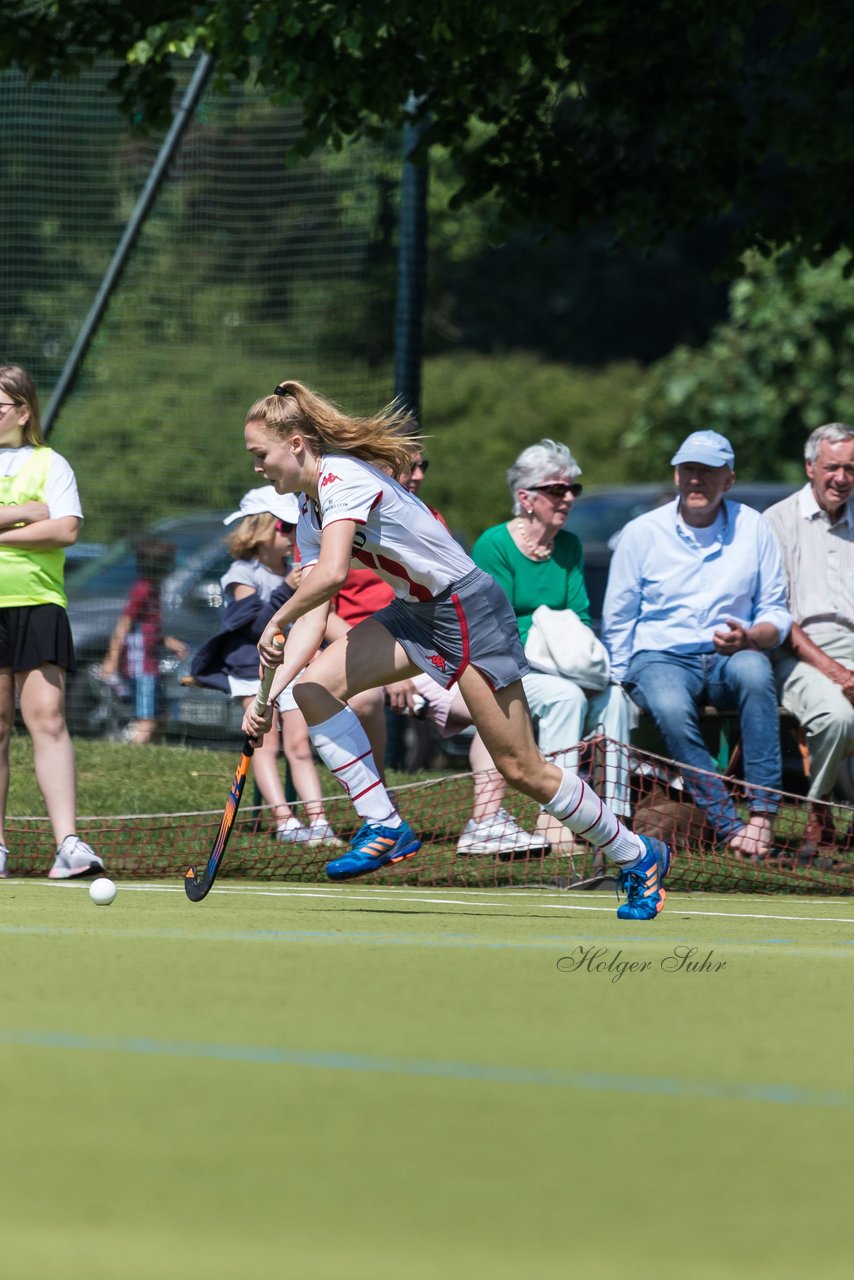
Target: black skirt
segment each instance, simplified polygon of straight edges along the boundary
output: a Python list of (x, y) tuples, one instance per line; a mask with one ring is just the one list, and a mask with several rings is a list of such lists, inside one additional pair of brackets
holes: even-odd
[(10, 607), (0, 606), (0, 668), (10, 668), (14, 672), (33, 670), (46, 664), (53, 664), (69, 672), (77, 671), (71, 630), (66, 611), (61, 605), (50, 603), (41, 605)]

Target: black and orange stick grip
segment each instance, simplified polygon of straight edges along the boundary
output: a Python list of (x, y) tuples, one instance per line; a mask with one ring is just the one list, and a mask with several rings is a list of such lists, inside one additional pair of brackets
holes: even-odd
[[(255, 740), (247, 735), (244, 741), (240, 757), (216, 837), (205, 867), (201, 872), (193, 864), (185, 874), (184, 886), (186, 894), (191, 901), (198, 902), (205, 898), (213, 885), (235, 822), (249, 767), (255, 747)], [(255, 712), (261, 716), (266, 709), (275, 669), (267, 667), (264, 671), (255, 701)], [(274, 637), (273, 644), (280, 648), (284, 646), (284, 637), (279, 633)]]

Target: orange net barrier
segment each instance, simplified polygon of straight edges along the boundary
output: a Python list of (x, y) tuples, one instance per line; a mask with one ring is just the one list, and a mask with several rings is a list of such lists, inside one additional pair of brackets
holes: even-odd
[[(817, 815), (803, 795), (767, 791), (760, 797), (778, 807), (771, 851), (760, 859), (740, 859), (716, 838), (689, 792), (686, 769), (661, 756), (601, 739), (582, 748), (581, 772), (601, 796), (607, 795), (614, 780), (602, 776), (607, 747), (608, 768), (616, 770), (627, 783), (633, 829), (669, 841), (674, 854), (668, 888), (846, 894), (854, 891), (854, 808), (838, 803), (824, 805)], [(530, 848), (458, 854), (457, 842), (472, 812), (475, 779), (469, 773), (455, 773), (399, 786), (395, 792), (401, 813), (419, 834), (423, 845), (416, 857), (373, 874), (371, 883), (428, 886), (592, 888), (615, 873), (594, 847), (553, 824), (546, 826), (538, 805), (515, 792), (508, 792), (491, 832), (501, 845), (502, 822), (534, 835)], [(77, 832), (99, 852), (110, 875), (116, 878), (181, 878), (189, 865), (206, 859), (220, 825), (221, 810), (206, 812), (80, 818)], [(221, 875), (274, 881), (323, 882), (325, 862), (337, 853), (329, 844), (311, 846), (277, 840), (269, 813), (263, 807), (243, 806), (224, 858)], [(18, 817), (7, 821), (15, 848), (14, 875), (44, 876), (53, 859), (53, 844), (47, 819)], [(326, 814), (339, 838), (349, 840), (359, 823), (346, 796), (326, 798)], [(750, 802), (744, 782), (728, 777), (725, 782), (740, 814), (747, 818)]]

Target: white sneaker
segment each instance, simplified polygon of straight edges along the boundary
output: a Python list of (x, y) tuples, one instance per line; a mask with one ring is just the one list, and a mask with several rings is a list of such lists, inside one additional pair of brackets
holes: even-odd
[(4, 845), (0, 844), (0, 878), (8, 878), (7, 862), (8, 854), (8, 848)]
[(63, 879), (97, 874), (104, 872), (104, 865), (101, 859), (88, 844), (75, 835), (68, 835), (62, 842), (57, 851), (55, 863), (48, 874), (51, 879)]
[(542, 847), (543, 842), (522, 830), (504, 809), (500, 809), (496, 814), (479, 822), (469, 819), (457, 843), (457, 853), (464, 855), (483, 855), (520, 852)]
[(292, 815), (274, 831), (274, 839), (279, 842), (288, 843), (308, 843), (311, 838), (310, 830), (302, 824)]
[(325, 819), (317, 819), (312, 821), (308, 829), (309, 834), (308, 843), (312, 845), (324, 844), (337, 847), (343, 847), (343, 843), (335, 834), (329, 822)]

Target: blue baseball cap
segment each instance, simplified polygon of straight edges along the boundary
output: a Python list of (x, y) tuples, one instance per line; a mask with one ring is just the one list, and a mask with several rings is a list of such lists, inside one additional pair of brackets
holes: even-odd
[(712, 467), (728, 466), (731, 470), (734, 465), (734, 452), (727, 438), (720, 434), (711, 430), (701, 430), (691, 434), (684, 440), (671, 460), (671, 465), (677, 466), (682, 463), (693, 462)]

